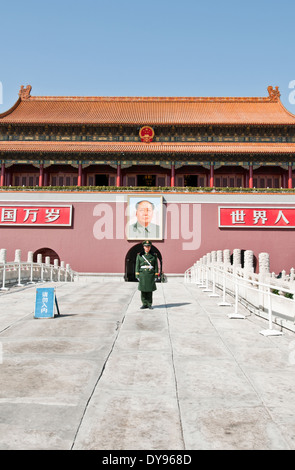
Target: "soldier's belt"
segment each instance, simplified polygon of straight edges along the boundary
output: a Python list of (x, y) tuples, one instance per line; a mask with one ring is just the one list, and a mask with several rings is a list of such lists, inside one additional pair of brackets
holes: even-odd
[(153, 266), (141, 266), (142, 269), (153, 269)]

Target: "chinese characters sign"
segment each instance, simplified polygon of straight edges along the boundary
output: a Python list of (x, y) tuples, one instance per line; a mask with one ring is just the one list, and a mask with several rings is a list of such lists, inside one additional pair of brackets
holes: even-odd
[(261, 207), (257, 206), (255, 207), (219, 207), (219, 227), (244, 228), (295, 228), (295, 207)]
[(72, 206), (67, 206), (29, 205), (0, 205), (0, 225), (3, 226), (44, 226), (71, 226), (72, 220)]
[(57, 301), (55, 294), (55, 288), (37, 288), (36, 291), (35, 312), (34, 315), (35, 318), (53, 318), (55, 315), (55, 310), (57, 310), (59, 316), (60, 314), (59, 309)]

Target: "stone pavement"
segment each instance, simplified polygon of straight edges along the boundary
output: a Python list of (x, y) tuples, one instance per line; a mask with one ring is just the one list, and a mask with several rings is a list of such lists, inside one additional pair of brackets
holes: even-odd
[(194, 285), (170, 280), (165, 284), (157, 284), (153, 310), (140, 310), (140, 294), (137, 290), (137, 284), (117, 281), (63, 284), (45, 284), (55, 286), (61, 314), (53, 319), (37, 319), (33, 317), (35, 298), (35, 286), (11, 289), (8, 293), (0, 293), (0, 449), (47, 449), (156, 450), (233, 449), (295, 449), (295, 334), (284, 330), (284, 336), (266, 337), (258, 333), (268, 327), (267, 321), (246, 312), (246, 319), (229, 319), (228, 315), (234, 307), (217, 307), (218, 299), (210, 297)]

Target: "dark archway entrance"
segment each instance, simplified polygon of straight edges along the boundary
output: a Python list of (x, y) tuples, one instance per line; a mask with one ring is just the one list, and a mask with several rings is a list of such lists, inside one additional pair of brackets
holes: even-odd
[(42, 248), (37, 250), (36, 250), (33, 255), (33, 262), (37, 262), (37, 256), (38, 254), (42, 254), (42, 260), (43, 264), (45, 262), (45, 258), (49, 256), (50, 258), (50, 264), (54, 265), (54, 260), (57, 259), (58, 259), (58, 263), (60, 267), (60, 258), (57, 253), (53, 250), (49, 248)]
[[(126, 282), (137, 282), (135, 275), (135, 267), (137, 254), (144, 251), (143, 250), (142, 243), (139, 243), (130, 248), (126, 255), (125, 262), (125, 274), (124, 278)], [(152, 246), (151, 251), (151, 253), (155, 253), (157, 255), (159, 263), (160, 273), (161, 275), (162, 273), (162, 256), (159, 250), (154, 246)]]

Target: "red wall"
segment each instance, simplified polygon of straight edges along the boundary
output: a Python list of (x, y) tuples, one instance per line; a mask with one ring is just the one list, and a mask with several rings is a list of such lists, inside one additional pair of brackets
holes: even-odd
[[(72, 269), (80, 272), (123, 273), (125, 268), (125, 258), (129, 249), (138, 242), (125, 240), (124, 227), (128, 219), (124, 213), (127, 202), (110, 202), (102, 196), (80, 195), (80, 199), (72, 203), (49, 193), (42, 196), (42, 203), (47, 204), (51, 201), (56, 206), (60, 204), (73, 204), (73, 216), (72, 227), (0, 227), (0, 248), (7, 248), (7, 261), (13, 261), (15, 249), (22, 249), (22, 260), (26, 260), (28, 251), (35, 251), (47, 247), (57, 252), (61, 260), (69, 263)], [(183, 193), (181, 197), (164, 195), (166, 201), (164, 210), (165, 230), (165, 240), (153, 242), (163, 256), (163, 272), (168, 273), (182, 273), (203, 255), (213, 250), (236, 249), (253, 250), (257, 259), (260, 252), (270, 252), (270, 269), (277, 273), (284, 269), (288, 271), (295, 265), (294, 229), (246, 229), (240, 228), (222, 229), (218, 227), (218, 206), (236, 205), (237, 196), (233, 195), (228, 199), (207, 195), (205, 199), (197, 195), (186, 197)], [(0, 201), (2, 205), (27, 203), (20, 193), (14, 196), (10, 192), (8, 204), (7, 196)], [(285, 205), (285, 198), (281, 203), (278, 196), (273, 205)], [(109, 215), (102, 212), (98, 215), (100, 210), (106, 208)], [(35, 200), (32, 204), (41, 203), (34, 194)], [(250, 196), (248, 204), (254, 204)]]

